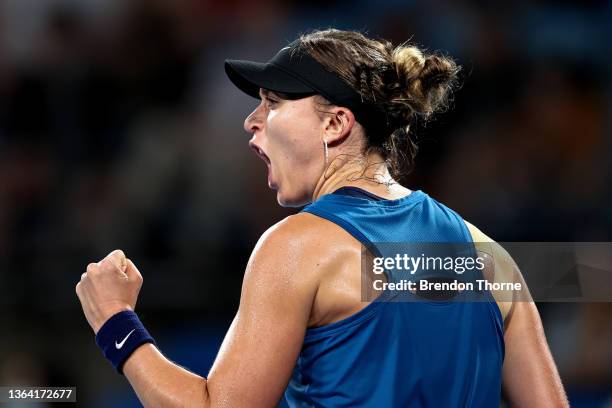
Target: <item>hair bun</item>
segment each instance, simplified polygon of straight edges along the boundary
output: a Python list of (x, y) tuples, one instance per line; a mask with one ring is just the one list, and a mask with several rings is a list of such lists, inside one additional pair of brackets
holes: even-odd
[(453, 61), (445, 58), (442, 58), (436, 55), (426, 57), (424, 66), (420, 74), (420, 79), (423, 85), (424, 89), (429, 89), (444, 86), (456, 76), (458, 69)]
[(410, 109), (404, 113), (408, 117), (415, 113), (420, 115), (427, 119), (435, 112), (443, 110), (447, 105), (451, 92), (456, 85), (460, 68), (451, 58), (435, 54), (425, 56), (419, 48), (412, 46), (399, 46), (393, 51), (392, 56), (400, 84), (400, 95), (390, 102), (407, 105)]

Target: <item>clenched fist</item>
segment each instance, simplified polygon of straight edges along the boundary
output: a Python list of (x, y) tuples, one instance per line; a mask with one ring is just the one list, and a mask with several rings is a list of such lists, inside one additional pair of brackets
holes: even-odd
[(86, 272), (81, 275), (81, 279), (76, 286), (76, 292), (82, 306), (86, 319), (96, 334), (104, 323), (115, 314), (125, 310), (134, 310), (143, 280), (142, 276), (131, 260), (129, 260), (121, 250), (114, 250), (99, 263), (90, 263), (87, 267)]

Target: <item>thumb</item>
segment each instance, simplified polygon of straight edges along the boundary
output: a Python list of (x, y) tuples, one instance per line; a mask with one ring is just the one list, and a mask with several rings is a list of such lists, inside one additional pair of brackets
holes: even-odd
[(120, 272), (125, 274), (126, 264), (126, 257), (123, 251), (118, 249), (113, 251), (106, 256), (100, 263), (101, 266), (106, 266), (109, 270), (114, 268)]
[(128, 280), (138, 280), (142, 281), (142, 276), (137, 268), (131, 260), (132, 259), (126, 258), (126, 267), (124, 271), (127, 276), (128, 276)]

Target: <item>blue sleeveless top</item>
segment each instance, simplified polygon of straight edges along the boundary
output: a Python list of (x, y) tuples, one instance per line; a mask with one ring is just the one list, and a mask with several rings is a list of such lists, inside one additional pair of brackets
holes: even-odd
[[(483, 302), (422, 300), (407, 302), (379, 301), (383, 295), (352, 316), (324, 326), (308, 329), (285, 396), (289, 407), (499, 407), (501, 391), (501, 372), (504, 355), (503, 321), (499, 308), (488, 291), (488, 300)], [(397, 200), (386, 200), (354, 187), (344, 187), (332, 194), (325, 194), (302, 210), (336, 223), (365, 245), (383, 242), (471, 242), (471, 237), (462, 217), (419, 190)]]

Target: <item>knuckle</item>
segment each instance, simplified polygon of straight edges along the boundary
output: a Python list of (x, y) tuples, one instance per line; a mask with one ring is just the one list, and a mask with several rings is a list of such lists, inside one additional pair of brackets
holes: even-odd
[(96, 271), (99, 267), (97, 263), (89, 263), (86, 269), (88, 273)]
[(112, 258), (117, 259), (115, 260), (120, 260), (125, 258), (125, 256), (124, 252), (120, 249), (115, 249), (108, 255)]

